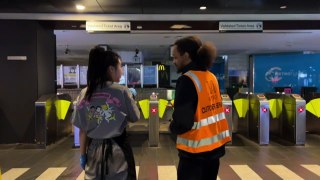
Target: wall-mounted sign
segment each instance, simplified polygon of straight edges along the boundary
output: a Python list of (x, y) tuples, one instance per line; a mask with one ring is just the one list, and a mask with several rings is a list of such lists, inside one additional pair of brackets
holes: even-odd
[(158, 71), (159, 75), (158, 76), (159, 82), (159, 86), (162, 87), (166, 87), (170, 86), (170, 67), (169, 65), (159, 64), (158, 65)]
[(157, 84), (156, 78), (157, 76), (157, 69), (156, 71), (157, 66), (144, 66), (143, 69), (143, 83), (147, 85), (153, 85)]
[(141, 84), (141, 67), (139, 66), (129, 66), (131, 67), (127, 67), (127, 84), (130, 85), (134, 85)]
[(161, 64), (159, 64), (158, 67), (158, 71), (165, 71), (166, 69), (165, 65)]
[(77, 70), (76, 72), (77, 66), (64, 66), (63, 68), (64, 84), (67, 85), (76, 85), (77, 83)]
[(7, 60), (15, 60), (26, 61), (27, 60), (27, 56), (7, 56)]
[(93, 22), (87, 21), (86, 24), (86, 31), (92, 32), (99, 31), (103, 31), (120, 32), (128, 32), (132, 29), (131, 28), (130, 22), (111, 22), (99, 21)]
[(277, 54), (267, 55), (263, 54), (259, 55), (253, 55), (253, 66), (250, 74), (253, 76), (253, 93), (278, 92), (289, 92), (293, 93), (300, 94), (302, 87), (320, 87), (320, 63), (319, 65), (320, 54), (285, 54)]
[(262, 32), (263, 30), (263, 22), (257, 21), (259, 22), (250, 22), (252, 21), (246, 22), (240, 22), (242, 21), (237, 22), (225, 21), (220, 21), (219, 24), (219, 32)]

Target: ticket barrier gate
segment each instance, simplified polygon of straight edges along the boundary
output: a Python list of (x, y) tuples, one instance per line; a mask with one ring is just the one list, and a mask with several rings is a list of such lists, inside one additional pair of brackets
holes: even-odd
[(159, 143), (159, 132), (160, 134), (159, 128), (160, 130), (159, 118), (162, 118), (164, 114), (166, 108), (168, 104), (168, 101), (163, 99), (158, 99), (156, 94), (152, 93), (150, 97), (150, 99), (146, 99), (139, 101), (139, 104), (141, 108), (144, 118), (147, 119), (148, 123), (148, 130), (149, 146), (152, 147), (158, 147)]
[(263, 94), (255, 94), (241, 93), (237, 93), (234, 97), (234, 103), (236, 110), (233, 117), (237, 119), (234, 120), (237, 122), (238, 126), (237, 132), (246, 136), (251, 139), (252, 139), (261, 145), (265, 145), (269, 144), (269, 104), (266, 98)]
[(158, 110), (159, 110), (158, 106), (159, 104), (157, 99), (155, 97), (154, 99), (150, 99), (149, 117), (148, 129), (149, 145), (151, 147), (158, 147), (159, 143), (159, 119)]
[(270, 104), (270, 134), (275, 138), (280, 138), (292, 143), (296, 145), (304, 145), (306, 137), (306, 103), (304, 99), (302, 99), (300, 95), (296, 94), (289, 94), (269, 93), (265, 94)]
[(320, 93), (314, 92), (315, 93), (310, 93), (306, 98), (306, 131), (309, 133), (313, 133), (320, 134)]
[(233, 98), (233, 104), (235, 109), (232, 113), (233, 125), (233, 133), (238, 133), (248, 136), (248, 130), (247, 132), (248, 126), (248, 109), (249, 101), (248, 94), (246, 93), (236, 93)]
[[(232, 139), (233, 126), (232, 111), (233, 113), (232, 109), (233, 111), (232, 105), (232, 101), (228, 95), (226, 94), (221, 94), (222, 99), (222, 103), (224, 108), (225, 115), (227, 120), (229, 129), (229, 133), (231, 138)], [(232, 144), (232, 140), (231, 140), (230, 144)]]
[(44, 95), (39, 98), (35, 103), (35, 142), (39, 148), (46, 148), (46, 146), (56, 142), (62, 138), (68, 136), (71, 132), (71, 125), (69, 120), (71, 116), (71, 110), (70, 106), (71, 102), (71, 96), (67, 94), (47, 94), (49, 95)]
[(261, 145), (265, 145), (269, 144), (269, 103), (264, 94), (250, 94), (249, 97), (249, 125), (248, 123), (249, 129), (249, 137), (253, 139)]

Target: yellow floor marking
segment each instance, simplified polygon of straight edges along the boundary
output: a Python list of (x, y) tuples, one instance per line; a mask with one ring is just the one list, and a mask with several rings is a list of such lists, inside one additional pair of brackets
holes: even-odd
[(262, 178), (257, 174), (247, 165), (230, 165), (230, 166), (241, 179), (249, 179), (262, 180)]
[(266, 165), (267, 167), (281, 178), (283, 179), (294, 180), (303, 180), (303, 178), (302, 178), (296, 174), (295, 173), (284, 166), (282, 165)]
[(176, 180), (177, 178), (177, 171), (176, 166), (158, 166), (158, 180)]
[(313, 165), (315, 164), (311, 165), (312, 164), (308, 165), (300, 165), (312, 172), (318, 176), (320, 176), (320, 166), (318, 165)]
[(31, 168), (13, 168), (11, 169), (2, 175), (2, 179), (5, 180), (11, 180), (15, 179), (19, 177)]
[(36, 180), (54, 180), (58, 178), (63, 172), (66, 168), (67, 167), (58, 167), (56, 168), (49, 168), (39, 176)]
[(78, 176), (76, 180), (84, 180), (85, 171), (82, 171), (80, 175)]
[(139, 167), (141, 166), (137, 166), (135, 167), (137, 179), (139, 176)]

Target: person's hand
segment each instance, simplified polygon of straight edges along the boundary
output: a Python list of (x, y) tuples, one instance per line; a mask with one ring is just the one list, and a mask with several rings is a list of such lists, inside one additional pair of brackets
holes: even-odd
[(87, 156), (88, 155), (84, 154), (80, 156), (80, 165), (84, 171), (85, 167), (85, 166), (87, 162)]
[(131, 93), (133, 96), (134, 98), (137, 94), (137, 93), (135, 89), (133, 88), (128, 88)]

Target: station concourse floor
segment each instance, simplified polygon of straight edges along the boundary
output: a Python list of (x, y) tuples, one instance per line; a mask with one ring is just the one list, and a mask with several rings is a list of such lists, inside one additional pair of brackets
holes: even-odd
[[(311, 180), (316, 179), (320, 179), (320, 135), (307, 134), (306, 144), (302, 146), (285, 145), (271, 140), (270, 145), (261, 146), (239, 134), (233, 136), (233, 145), (226, 146), (226, 155), (220, 160), (221, 164), (219, 174), (219, 179), (286, 179), (290, 180), (297, 179), (306, 179)], [(39, 179), (67, 179), (83, 179), (83, 172), (79, 165), (79, 149), (72, 148), (73, 142), (73, 137), (69, 136), (54, 144), (49, 146), (45, 149), (33, 149), (16, 144), (12, 145), (0, 145), (0, 163), (2, 175), (2, 180), (7, 180), (16, 179), (20, 180)], [(136, 164), (136, 169), (139, 180), (172, 180), (176, 179), (176, 168), (178, 164), (178, 159), (177, 152), (174, 141), (170, 134), (160, 134), (160, 138), (159, 147), (148, 147), (148, 134), (144, 133), (128, 133), (129, 139), (133, 148)]]

